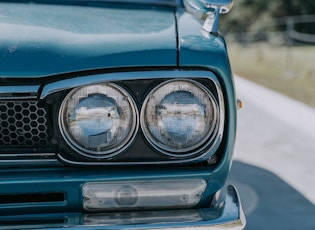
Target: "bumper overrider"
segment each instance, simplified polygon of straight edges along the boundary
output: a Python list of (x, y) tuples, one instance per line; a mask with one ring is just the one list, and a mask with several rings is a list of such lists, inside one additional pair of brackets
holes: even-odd
[(229, 185), (216, 194), (210, 208), (177, 210), (157, 211), (147, 211), (131, 212), (109, 213), (81, 214), (74, 213), (33, 215), (31, 216), (26, 215), (20, 216), (0, 217), (0, 229), (61, 229), (65, 228), (70, 229), (155, 229), (187, 229), (191, 230), (212, 229), (244, 229), (246, 222), (244, 214), (237, 190), (233, 185)]

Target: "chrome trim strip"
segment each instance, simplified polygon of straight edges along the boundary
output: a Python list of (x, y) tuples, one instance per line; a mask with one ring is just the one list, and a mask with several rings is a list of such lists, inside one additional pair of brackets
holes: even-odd
[(57, 159), (37, 159), (19, 160), (1, 160), (0, 158), (0, 167), (9, 167), (16, 166), (20, 167), (27, 166), (63, 166), (62, 162), (61, 164)]
[[(54, 93), (73, 88), (91, 84), (110, 82), (116, 81), (131, 80), (137, 79), (138, 80), (150, 79), (169, 78), (209, 78), (215, 80), (216, 78), (214, 74), (209, 71), (190, 71), (172, 70), (170, 71), (152, 71), (130, 72), (109, 73), (84, 76), (80, 76), (73, 78), (63, 80), (45, 85), (40, 96), (40, 99), (43, 99), (49, 95)], [(216, 79), (215, 83), (218, 85), (218, 81)]]
[(5, 157), (7, 158), (12, 157), (16, 158), (17, 157), (37, 157), (35, 158), (42, 157), (55, 157), (55, 153), (20, 153), (4, 154), (0, 153), (0, 159)]
[[(33, 99), (37, 98), (40, 86), (41, 85), (30, 85), (28, 86), (0, 86), (0, 99)], [(13, 96), (9, 94), (14, 94), (14, 96)]]
[(57, 158), (55, 153), (22, 153), (2, 154), (0, 152), (0, 167), (3, 166), (9, 166), (16, 165), (20, 166), (35, 165), (44, 165), (61, 166), (62, 164), (63, 163), (59, 162)]
[(68, 165), (81, 166), (109, 166), (111, 165), (116, 166), (129, 165), (127, 166), (142, 165), (162, 165), (160, 164), (167, 165), (183, 163), (187, 163), (200, 162), (205, 160), (199, 156), (195, 159), (174, 160), (170, 161), (162, 161), (142, 162), (109, 162), (111, 161), (105, 162), (100, 162), (96, 161), (92, 162), (88, 161), (84, 162), (75, 161), (67, 159), (60, 154), (58, 153), (56, 154), (60, 161)]
[(58, 160), (54, 159), (25, 159), (23, 160), (0, 160), (0, 165), (4, 164), (19, 163), (19, 166), (23, 165), (27, 163), (28, 164), (36, 164), (41, 163), (39, 164), (45, 163), (52, 162), (60, 164)]

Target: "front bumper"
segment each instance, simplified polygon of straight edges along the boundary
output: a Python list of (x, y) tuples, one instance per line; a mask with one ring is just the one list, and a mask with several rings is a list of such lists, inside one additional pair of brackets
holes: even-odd
[(226, 194), (222, 196), (222, 190), (220, 195), (216, 196), (210, 208), (182, 210), (153, 211), (114, 213), (90, 214), (69, 214), (43, 215), (29, 216), (25, 215), (21, 216), (0, 217), (0, 229), (61, 229), (66, 228), (70, 230), (79, 229), (147, 229), (156, 230), (161, 229), (165, 230), (170, 229), (184, 229), (195, 230), (209, 229), (213, 230), (218, 229), (231, 229), (235, 230), (244, 228), (246, 223), (245, 218), (238, 194), (234, 186), (230, 185), (226, 188)]

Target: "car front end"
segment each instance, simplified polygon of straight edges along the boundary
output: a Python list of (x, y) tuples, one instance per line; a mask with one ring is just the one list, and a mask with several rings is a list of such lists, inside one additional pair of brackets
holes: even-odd
[[(231, 185), (224, 187), (231, 166), (236, 132), (236, 101), (233, 80), (224, 39), (216, 30), (217, 16), (229, 1), (213, 1), (212, 5), (199, 1), (189, 0), (182, 2), (173, 0), (145, 1), (41, 1), (0, 2), (0, 42), (0, 119), (0, 228), (6, 229), (27, 228), (112, 229), (219, 229), (242, 229), (246, 223), (236, 188)], [(200, 12), (208, 17), (203, 27)]]

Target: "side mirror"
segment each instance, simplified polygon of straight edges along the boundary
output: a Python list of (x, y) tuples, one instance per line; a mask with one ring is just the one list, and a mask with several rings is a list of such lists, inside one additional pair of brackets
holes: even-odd
[(204, 20), (204, 24), (202, 28), (207, 32), (212, 33), (217, 33), (218, 29), (219, 15), (222, 14), (228, 13), (231, 9), (233, 5), (234, 1), (235, 0), (184, 0), (184, 4), (187, 10), (199, 18), (202, 19), (207, 18)]
[(218, 13), (224, 14), (229, 12), (232, 8), (234, 1), (232, 0), (199, 0), (199, 2), (203, 3), (205, 7), (209, 8), (213, 7), (218, 8), (220, 8), (220, 12)]

